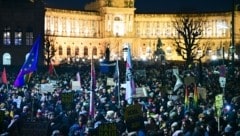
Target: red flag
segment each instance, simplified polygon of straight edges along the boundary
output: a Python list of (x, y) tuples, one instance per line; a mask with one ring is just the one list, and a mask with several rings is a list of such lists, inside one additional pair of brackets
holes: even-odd
[(4, 66), (4, 68), (2, 74), (1, 78), (2, 76), (2, 83), (7, 84), (8, 80), (7, 82), (7, 76), (6, 71)]
[(52, 75), (54, 71), (54, 67), (52, 63), (50, 63), (48, 71), (49, 74)]

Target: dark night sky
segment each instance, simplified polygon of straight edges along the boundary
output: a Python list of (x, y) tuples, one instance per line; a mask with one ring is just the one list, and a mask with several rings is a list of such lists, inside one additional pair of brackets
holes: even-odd
[[(234, 0), (135, 0), (135, 5), (137, 14), (138, 13), (164, 13), (185, 12), (211, 12), (226, 11), (230, 11), (232, 6), (232, 1)], [(85, 4), (95, 0), (45, 0), (47, 5), (50, 7), (56, 7), (61, 8), (72, 9), (83, 10)], [(239, 4), (240, 0), (235, 0), (237, 4), (238, 2)]]

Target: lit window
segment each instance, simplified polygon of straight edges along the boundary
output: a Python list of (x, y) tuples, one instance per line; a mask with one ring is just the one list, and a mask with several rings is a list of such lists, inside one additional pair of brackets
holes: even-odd
[(84, 47), (84, 57), (88, 56), (88, 48), (86, 47)]
[(17, 45), (22, 45), (22, 33), (20, 29), (19, 29), (15, 31), (14, 36), (14, 44)]
[(33, 32), (28, 31), (30, 32), (26, 32), (26, 45), (32, 45), (33, 43)]
[(11, 65), (11, 55), (8, 53), (4, 53), (3, 56), (3, 65)]
[(79, 48), (77, 46), (75, 49), (75, 56), (78, 56), (79, 54)]
[(93, 55), (96, 56), (97, 56), (97, 48), (95, 46), (93, 49)]
[(71, 48), (69, 47), (67, 47), (67, 54), (68, 56), (71, 55)]
[(11, 31), (10, 27), (5, 27), (3, 34), (3, 44), (6, 45), (10, 45), (11, 43), (11, 35), (10, 31)]
[(60, 46), (58, 50), (59, 50), (59, 55), (61, 56), (63, 53), (62, 47)]

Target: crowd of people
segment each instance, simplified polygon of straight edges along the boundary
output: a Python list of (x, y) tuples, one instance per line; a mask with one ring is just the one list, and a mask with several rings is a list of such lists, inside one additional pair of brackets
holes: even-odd
[[(89, 116), (91, 75), (90, 74), (90, 65), (86, 65), (76, 68), (56, 68), (57, 74), (51, 75), (46, 71), (38, 71), (33, 74), (29, 82), (21, 88), (16, 88), (12, 85), (17, 75), (17, 71), (7, 71), (8, 84), (2, 84), (0, 91), (0, 134), (12, 136), (24, 136), (23, 124), (27, 122), (41, 122), (46, 124), (46, 132), (38, 135), (55, 136), (75, 136), (100, 135), (98, 129), (103, 124), (113, 123), (116, 129), (116, 133), (110, 135), (123, 136), (131, 135), (148, 136), (218, 136), (222, 135), (229, 136), (240, 136), (240, 99), (237, 97), (240, 93), (240, 87), (238, 83), (240, 76), (240, 70), (236, 66), (234, 75), (226, 75), (226, 86), (223, 88), (219, 85), (219, 75), (216, 74), (219, 67), (207, 65), (203, 66), (200, 73), (198, 66), (185, 67), (184, 65), (177, 65), (181, 79), (190, 74), (196, 81), (197, 87), (205, 88), (206, 92), (205, 98), (198, 97), (197, 107), (193, 106), (185, 107), (184, 85), (173, 92), (177, 79), (172, 71), (174, 64), (156, 65), (145, 65), (138, 63), (134, 63), (134, 68), (139, 69), (144, 69), (146, 73), (143, 75), (139, 75), (134, 79), (136, 87), (146, 87), (147, 96), (138, 97), (134, 98), (132, 104), (128, 104), (125, 98), (126, 87), (119, 87), (119, 94), (113, 86), (108, 86), (106, 79), (112, 75), (101, 74), (96, 66), (96, 76), (97, 82), (95, 92), (94, 105), (95, 109), (94, 116)], [(141, 105), (142, 118), (138, 120), (143, 122), (144, 126), (134, 131), (129, 131), (127, 123), (124, 116), (126, 107), (132, 105)], [(224, 101), (219, 116), (216, 112), (215, 101), (215, 96), (221, 93), (224, 88)], [(50, 92), (42, 92), (38, 85), (50, 82), (51, 79), (57, 81), (54, 90)], [(81, 78), (81, 87), (77, 90), (72, 90), (71, 85), (71, 81), (76, 79), (76, 72), (80, 72)], [(62, 94), (69, 92), (74, 94), (67, 106), (62, 100)], [(120, 82), (124, 84), (125, 78), (125, 65), (120, 63), (119, 67), (120, 71)], [(192, 99), (190, 95), (188, 99)]]

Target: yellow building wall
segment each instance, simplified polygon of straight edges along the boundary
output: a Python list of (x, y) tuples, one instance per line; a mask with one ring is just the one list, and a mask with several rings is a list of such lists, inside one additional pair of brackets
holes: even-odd
[[(175, 50), (173, 37), (177, 35), (177, 33), (172, 24), (173, 19), (179, 18), (177, 14), (134, 14), (135, 8), (131, 8), (129, 7), (125, 8), (121, 6), (119, 7), (109, 7), (105, 6), (94, 12), (87, 12), (46, 8), (45, 23), (45, 36), (50, 38), (56, 49), (58, 50), (54, 59), (57, 65), (62, 60), (68, 58), (85, 58), (90, 59), (92, 55), (92, 49), (97, 47), (97, 54), (93, 56), (98, 59), (103, 57), (107, 46), (109, 46), (111, 51), (110, 57), (113, 61), (117, 57), (122, 58), (123, 54), (122, 50), (126, 45), (130, 45), (132, 53), (133, 59), (154, 59), (153, 55), (156, 48), (158, 38), (162, 39), (163, 49), (166, 53), (166, 60), (181, 60), (181, 57), (176, 54)], [(231, 42), (231, 12), (227, 12), (223, 13), (216, 13), (194, 14), (190, 15), (197, 18), (199, 17), (203, 17), (207, 20), (204, 28), (203, 37), (201, 40), (200, 45), (208, 44), (212, 50), (211, 54), (205, 57), (205, 60), (210, 59), (211, 55), (215, 55), (218, 49), (224, 47), (226, 53), (227, 53)], [(235, 45), (240, 44), (240, 20), (240, 11), (235, 11)], [(79, 55), (75, 55), (75, 49), (79, 47)], [(71, 48), (71, 55), (67, 54), (67, 48)], [(88, 48), (88, 54), (84, 53), (84, 48)], [(62, 54), (59, 54), (59, 47), (62, 47)]]

